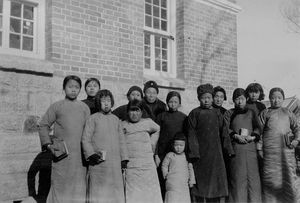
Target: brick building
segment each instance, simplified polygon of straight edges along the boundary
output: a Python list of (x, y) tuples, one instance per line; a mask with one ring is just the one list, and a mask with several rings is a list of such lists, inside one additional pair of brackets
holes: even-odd
[[(125, 94), (131, 85), (138, 85), (142, 87), (145, 80), (154, 79), (160, 86), (159, 98), (163, 100), (170, 89), (178, 90), (182, 95), (182, 111), (187, 113), (198, 105), (196, 94), (196, 88), (199, 84), (209, 82), (215, 85), (222, 85), (230, 94), (237, 85), (237, 45), (236, 16), (240, 8), (235, 4), (235, 0), (52, 0), (0, 0), (0, 153), (0, 202), (22, 199), (28, 195), (26, 179), (28, 169), (40, 149), (39, 141), (36, 131), (36, 120), (44, 113), (51, 103), (63, 98), (62, 87), (63, 77), (69, 74), (79, 75), (84, 82), (88, 77), (97, 77), (101, 82), (102, 88), (110, 89), (115, 97), (117, 107), (127, 101)], [(79, 99), (85, 98), (84, 90), (82, 90)]]

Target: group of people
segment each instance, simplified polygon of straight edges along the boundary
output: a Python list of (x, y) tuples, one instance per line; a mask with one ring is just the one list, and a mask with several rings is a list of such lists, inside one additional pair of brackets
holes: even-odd
[[(64, 141), (68, 156), (52, 163), (51, 186), (46, 202), (118, 202), (135, 203), (146, 202), (150, 203), (213, 202), (300, 202), (297, 187), (296, 162), (294, 151), (300, 140), (299, 125), (294, 114), (282, 106), (285, 96), (282, 88), (272, 88), (269, 94), (271, 107), (267, 109), (261, 101), (265, 97), (261, 84), (252, 83), (245, 89), (235, 88), (232, 98), (235, 107), (227, 111), (222, 105), (227, 96), (225, 91), (221, 86), (214, 87), (210, 84), (202, 84), (197, 87), (197, 94), (200, 105), (191, 111), (188, 116), (178, 110), (181, 105), (181, 94), (176, 91), (170, 91), (166, 98), (166, 104), (158, 98), (159, 88), (155, 81), (145, 82), (143, 90), (137, 86), (130, 87), (127, 93), (128, 102), (112, 111), (114, 104), (114, 98), (110, 90), (101, 89), (99, 79), (89, 78), (85, 83), (86, 99), (82, 101), (76, 100), (82, 85), (80, 78), (74, 75), (64, 77), (63, 88), (66, 98), (51, 105), (39, 123), (39, 132), (42, 149), (53, 154), (59, 150), (53, 142), (53, 138)], [(48, 135), (54, 125), (54, 136)]]

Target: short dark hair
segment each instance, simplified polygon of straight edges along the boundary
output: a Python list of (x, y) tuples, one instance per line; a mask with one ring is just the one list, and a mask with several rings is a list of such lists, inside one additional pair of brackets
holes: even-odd
[(87, 86), (91, 81), (94, 81), (99, 85), (99, 89), (101, 89), (101, 85), (99, 80), (96, 78), (88, 78), (85, 83), (85, 91)]
[(273, 88), (272, 88), (269, 93), (269, 99), (270, 99), (273, 93), (277, 91), (281, 93), (283, 97), (283, 99), (285, 99), (285, 95), (283, 90), (281, 88), (277, 87)]
[(213, 98), (215, 96), (217, 92), (222, 92), (224, 95), (224, 99), (226, 102), (227, 98), (225, 89), (220, 86), (218, 86), (214, 87), (214, 89)]
[(127, 107), (127, 111), (128, 113), (130, 109), (134, 108), (138, 108), (142, 111), (144, 110), (144, 106), (143, 101), (142, 101), (135, 99), (133, 100), (128, 102)]
[(81, 90), (82, 85), (81, 80), (78, 76), (74, 75), (69, 75), (65, 77), (63, 81), (63, 88), (64, 90), (67, 84), (70, 80), (74, 80), (79, 83), (80, 88)]
[(242, 96), (242, 95), (246, 97), (244, 98), (248, 98), (246, 96), (246, 91), (242, 88), (236, 88), (233, 93), (232, 99), (233, 101), (240, 96)]
[(179, 101), (179, 104), (181, 104), (181, 97), (180, 93), (179, 93), (176, 91), (170, 91), (167, 95), (166, 100), (167, 104), (171, 98), (175, 96), (178, 97)]
[(245, 91), (246, 91), (246, 98), (249, 98), (249, 93), (252, 92), (260, 92), (260, 94), (258, 100), (260, 101), (264, 99), (265, 97), (265, 96), (262, 86), (258, 83), (250, 83), (247, 87)]
[(110, 91), (106, 89), (102, 89), (104, 90), (99, 90), (96, 95), (95, 98), (95, 105), (97, 110), (100, 111), (101, 109), (101, 98), (109, 96), (107, 97), (110, 97), (111, 101), (111, 105), (113, 108), (114, 104), (114, 98), (111, 92), (112, 91)]

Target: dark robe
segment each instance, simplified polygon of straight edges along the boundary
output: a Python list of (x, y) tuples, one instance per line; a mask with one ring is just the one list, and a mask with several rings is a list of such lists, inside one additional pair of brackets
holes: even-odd
[(223, 197), (228, 195), (228, 188), (225, 165), (223, 158), (223, 150), (227, 153), (232, 154), (234, 153), (227, 133), (221, 134), (223, 126), (223, 118), (220, 112), (214, 108), (206, 109), (199, 107), (191, 111), (188, 117), (188, 134), (189, 154), (189, 158), (193, 161), (193, 165), (196, 179), (196, 185), (191, 190), (192, 197), (193, 196), (209, 198)]
[(256, 113), (256, 116), (260, 116), (259, 115), (264, 109), (266, 109), (266, 107), (263, 103), (256, 101), (258, 102), (252, 102), (248, 100), (246, 106), (246, 108), (251, 109)]
[(148, 101), (144, 98), (143, 101), (145, 108), (145, 109), (147, 112), (150, 118), (154, 121), (155, 121), (157, 116), (161, 113), (168, 110), (167, 109), (167, 108), (165, 103), (158, 99), (153, 103), (146, 102)]
[[(241, 144), (237, 142), (233, 137), (232, 139), (232, 144), (235, 151), (235, 156), (229, 159), (228, 175), (229, 189), (229, 202), (261, 202), (261, 184), (259, 174), (257, 155), (255, 142), (251, 142), (246, 144)], [(241, 128), (245, 128), (249, 130), (249, 133), (255, 134), (259, 134), (258, 118), (253, 110), (247, 108), (242, 110), (235, 109), (231, 109), (227, 111), (224, 115), (224, 121), (228, 129), (229, 135), (237, 134)]]
[(224, 115), (224, 113), (228, 110), (224, 108), (225, 107), (215, 105), (214, 103), (213, 106), (213, 107), (219, 110), (222, 115)]
[[(121, 121), (128, 120), (127, 108), (127, 104), (120, 106), (113, 111), (111, 112), (118, 117)], [(150, 117), (145, 109), (142, 112), (142, 118), (150, 118)]]
[(88, 96), (85, 100), (82, 100), (82, 102), (83, 102), (88, 105), (88, 106), (90, 109), (91, 115), (99, 111), (98, 110), (97, 108), (96, 110), (95, 101), (95, 97)]

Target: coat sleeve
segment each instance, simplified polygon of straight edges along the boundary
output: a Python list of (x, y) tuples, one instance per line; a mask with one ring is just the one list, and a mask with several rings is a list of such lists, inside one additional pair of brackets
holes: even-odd
[(88, 159), (88, 157), (95, 153), (95, 150), (93, 146), (92, 138), (94, 134), (95, 126), (95, 121), (94, 121), (92, 116), (90, 116), (86, 121), (85, 126), (82, 137), (81, 141), (82, 143), (83, 152), (86, 159)]
[(189, 183), (192, 184), (196, 184), (196, 181), (194, 172), (192, 163), (188, 163), (188, 167), (189, 177)]
[(121, 161), (128, 160), (129, 160), (128, 155), (128, 151), (126, 142), (124, 133), (123, 128), (122, 122), (120, 120), (118, 126), (119, 135), (120, 149), (121, 157)]
[(268, 109), (263, 110), (259, 115), (258, 118), (258, 124), (259, 130), (261, 135), (259, 141), (257, 143), (257, 150), (262, 150), (262, 144), (263, 146), (262, 139), (263, 133), (265, 125), (267, 121), (267, 115)]
[(51, 140), (49, 134), (51, 130), (51, 126), (53, 125), (56, 120), (56, 117), (57, 103), (55, 103), (50, 106), (42, 118), (39, 124), (39, 133), (40, 141), (42, 146), (46, 144), (50, 144), (51, 142)]
[(197, 137), (196, 128), (197, 122), (195, 112), (192, 111), (189, 115), (188, 118), (188, 137), (187, 135), (188, 143), (188, 157), (189, 159), (196, 158), (200, 158), (199, 147), (199, 145)]
[(230, 123), (231, 111), (227, 111), (227, 113), (226, 111), (223, 118), (222, 116), (222, 124), (221, 122), (222, 127), (221, 134), (221, 138), (222, 142), (223, 150), (227, 155), (234, 155), (235, 153), (233, 149), (232, 143), (231, 140), (231, 134), (235, 133), (230, 127)]
[(291, 130), (295, 137), (294, 139), (298, 141), (300, 141), (300, 128), (296, 117), (293, 113), (289, 111), (290, 127)]
[(169, 171), (169, 167), (171, 160), (171, 153), (168, 153), (165, 157), (162, 163), (161, 168), (164, 180), (167, 176)]
[(160, 126), (152, 120), (151, 119), (147, 119), (149, 122), (149, 128), (148, 132), (150, 135), (152, 150), (154, 154), (156, 152), (156, 148), (159, 137), (160, 131)]

